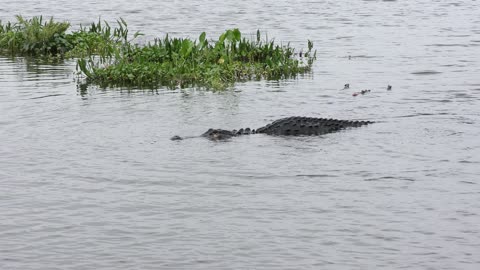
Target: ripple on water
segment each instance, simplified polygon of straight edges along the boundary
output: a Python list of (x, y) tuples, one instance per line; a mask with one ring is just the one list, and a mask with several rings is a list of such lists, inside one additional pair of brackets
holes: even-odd
[(443, 73), (438, 71), (432, 70), (421, 70), (423, 71), (418, 71), (412, 72), (409, 74), (418, 75), (435, 75)]

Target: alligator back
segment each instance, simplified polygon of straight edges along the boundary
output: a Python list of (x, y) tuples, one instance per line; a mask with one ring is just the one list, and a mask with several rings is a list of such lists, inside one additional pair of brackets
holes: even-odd
[(296, 116), (279, 119), (263, 127), (257, 129), (255, 133), (262, 133), (272, 135), (290, 135), (294, 136), (305, 135), (320, 135), (335, 132), (350, 127), (357, 127), (369, 124), (374, 122), (368, 121), (356, 121), (332, 119), (308, 117), (299, 117)]

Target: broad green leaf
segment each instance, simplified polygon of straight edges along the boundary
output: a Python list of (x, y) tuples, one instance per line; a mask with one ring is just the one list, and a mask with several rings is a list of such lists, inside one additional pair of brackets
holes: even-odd
[(238, 28), (235, 28), (233, 31), (233, 36), (234, 34), (235, 41), (237, 41), (237, 42), (241, 40), (241, 33)]

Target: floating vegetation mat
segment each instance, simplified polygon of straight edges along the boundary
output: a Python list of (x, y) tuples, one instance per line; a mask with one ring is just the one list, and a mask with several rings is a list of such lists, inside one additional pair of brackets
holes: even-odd
[(204, 31), (196, 40), (185, 38), (173, 38), (166, 36), (141, 46), (133, 42), (141, 33), (129, 34), (126, 22), (122, 19), (117, 21), (118, 26), (113, 28), (106, 22), (99, 21), (76, 31), (67, 32), (70, 26), (68, 22), (56, 22), (51, 19), (44, 22), (41, 16), (27, 20), (17, 15), (17, 22), (0, 23), (0, 52), (6, 54), (53, 58), (77, 58), (77, 69), (79, 73), (85, 75), (87, 82), (97, 84), (102, 87), (113, 86), (121, 86), (145, 88), (156, 88), (160, 87), (177, 88), (193, 87), (219, 90), (225, 89), (239, 81), (266, 79), (275, 80), (290, 78), (309, 72), (317, 52), (312, 52), (313, 44), (310, 40), (306, 52), (297, 52), (288, 45), (276, 44), (274, 40), (262, 39), (261, 32), (257, 31), (256, 36), (249, 39), (243, 37), (238, 29), (227, 30), (216, 40), (208, 40)]

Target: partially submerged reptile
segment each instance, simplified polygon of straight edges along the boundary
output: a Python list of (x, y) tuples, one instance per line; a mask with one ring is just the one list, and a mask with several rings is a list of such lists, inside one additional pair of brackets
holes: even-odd
[[(357, 127), (373, 123), (372, 121), (357, 121), (307, 117), (293, 116), (295, 117), (288, 117), (277, 120), (265, 126), (255, 129), (248, 128), (237, 130), (210, 129), (201, 135), (201, 137), (205, 137), (211, 140), (224, 140), (232, 137), (259, 133), (263, 134), (285, 136), (299, 136), (303, 135), (307, 136), (316, 135), (320, 135), (339, 131), (340, 130), (351, 127)], [(171, 140), (180, 140), (185, 139), (177, 135), (171, 138)]]

